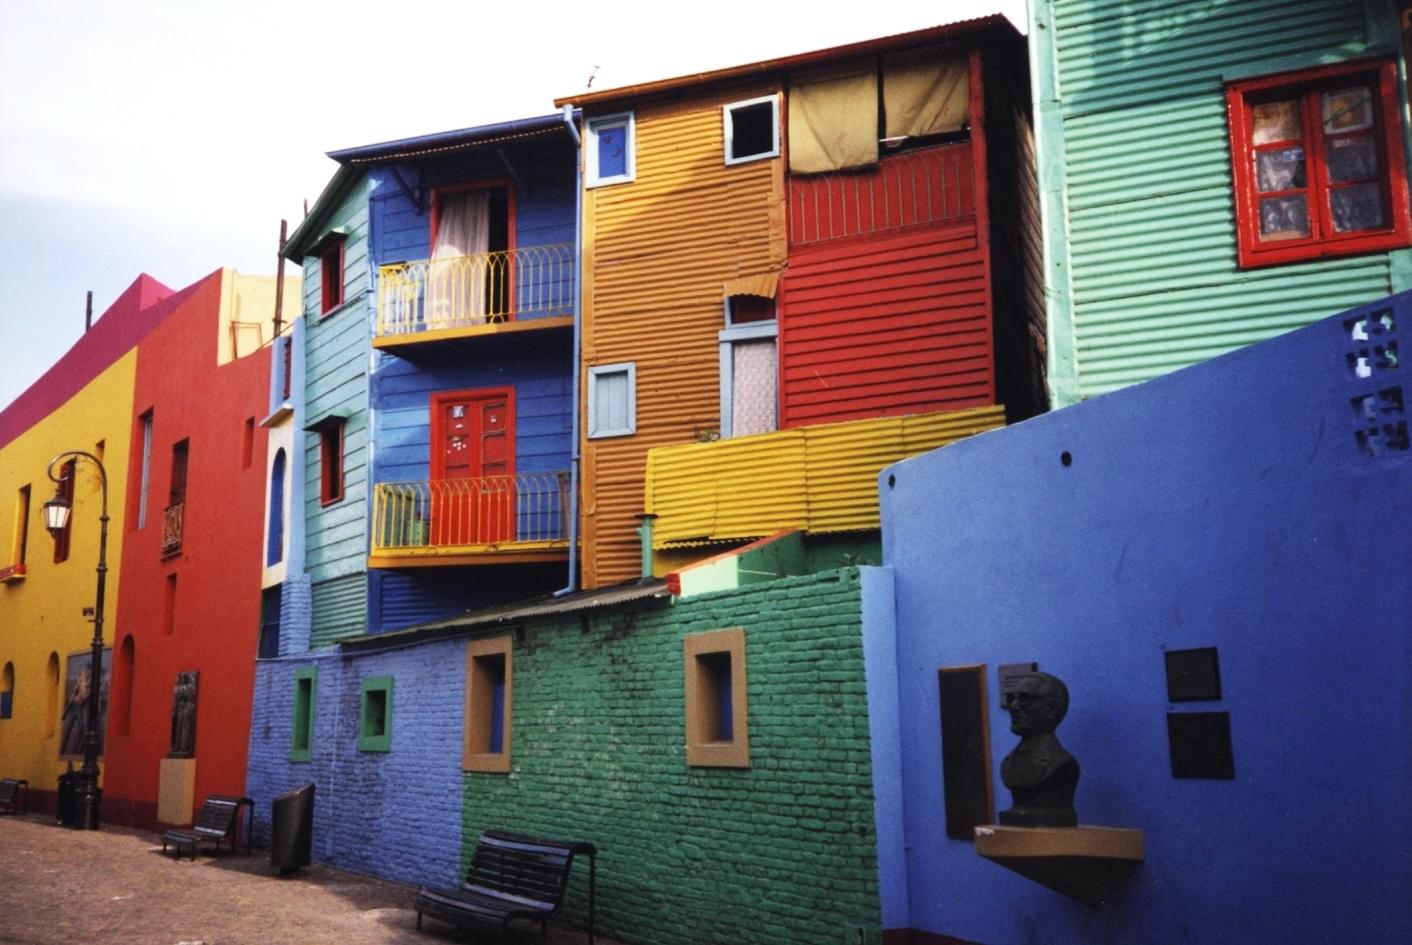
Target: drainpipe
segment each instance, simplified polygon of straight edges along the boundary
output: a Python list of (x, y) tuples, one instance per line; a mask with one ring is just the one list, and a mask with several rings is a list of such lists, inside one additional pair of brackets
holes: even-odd
[(570, 473), (569, 557), (565, 587), (554, 592), (555, 597), (565, 596), (577, 589), (579, 525), (579, 478), (581, 461), (580, 442), (580, 364), (582, 284), (583, 261), (581, 252), (583, 223), (582, 192), (582, 143), (574, 118), (572, 105), (564, 105), (563, 120), (576, 148), (576, 187), (575, 238), (574, 247), (576, 259), (575, 271), (573, 336), (572, 347), (573, 364), (571, 468)]
[(644, 513), (638, 516), (640, 525), (635, 529), (640, 540), (641, 554), (641, 571), (640, 578), (642, 582), (652, 581), (653, 577), (653, 529), (656, 516), (654, 513)]

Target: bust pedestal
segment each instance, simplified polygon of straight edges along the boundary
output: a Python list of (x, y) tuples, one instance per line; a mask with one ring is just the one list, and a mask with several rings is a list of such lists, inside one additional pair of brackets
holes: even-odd
[(1020, 827), (996, 825), (975, 827), (975, 849), (978, 854), (1029, 879), (1092, 907), (1099, 907), (1112, 891), (1144, 858), (1143, 831), (1135, 829), (1091, 826), (1061, 827)]

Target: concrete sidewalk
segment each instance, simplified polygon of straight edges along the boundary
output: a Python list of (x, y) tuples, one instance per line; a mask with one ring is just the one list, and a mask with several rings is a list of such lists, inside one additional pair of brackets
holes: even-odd
[[(49, 816), (0, 817), (0, 943), (7, 945), (403, 945), (488, 940), (472, 937), (457, 938), (450, 928), (428, 919), (419, 933), (412, 907), (416, 889), (316, 865), (289, 879), (279, 879), (262, 850), (249, 857), (226, 854), (178, 860), (162, 855), (159, 836), (149, 832), (107, 827), (97, 832), (57, 828)], [(588, 941), (585, 932), (550, 926), (550, 945), (579, 945)], [(538, 927), (521, 925), (525, 930), (505, 941), (538, 941)], [(595, 938), (600, 945), (624, 945), (601, 935)]]

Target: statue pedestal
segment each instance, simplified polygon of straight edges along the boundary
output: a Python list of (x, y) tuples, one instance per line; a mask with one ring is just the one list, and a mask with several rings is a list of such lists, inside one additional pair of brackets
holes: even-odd
[(1092, 907), (1099, 907), (1118, 883), (1133, 871), (1144, 858), (1143, 832), (1137, 829), (1085, 826), (1071, 827), (1022, 827), (990, 825), (975, 827), (975, 849), (978, 854), (1027, 878)]
[(160, 763), (157, 819), (161, 822), (174, 825), (186, 825), (192, 823), (194, 807), (194, 790), (196, 758), (162, 758)]

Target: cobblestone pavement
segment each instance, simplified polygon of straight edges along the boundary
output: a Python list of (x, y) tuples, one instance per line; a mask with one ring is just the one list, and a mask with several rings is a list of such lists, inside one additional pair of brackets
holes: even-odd
[[(107, 826), (97, 832), (57, 828), (50, 817), (33, 814), (0, 818), (0, 942), (4, 945), (400, 945), (482, 941), (474, 936), (457, 938), (450, 928), (428, 919), (423, 932), (415, 930), (414, 889), (318, 865), (281, 880), (261, 850), (250, 857), (226, 854), (177, 860), (161, 854), (160, 837), (149, 832)], [(584, 932), (550, 926), (549, 945), (576, 945), (588, 941)], [(524, 926), (528, 931), (505, 941), (539, 941), (537, 927)], [(599, 945), (624, 945), (599, 935)]]

